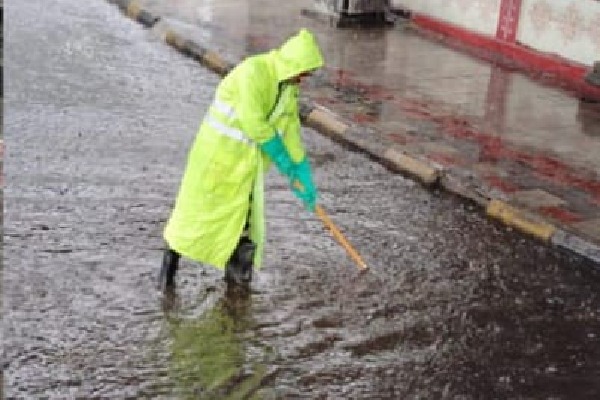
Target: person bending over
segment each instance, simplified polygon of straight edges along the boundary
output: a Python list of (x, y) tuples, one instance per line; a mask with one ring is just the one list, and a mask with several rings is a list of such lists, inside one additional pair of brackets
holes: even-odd
[(166, 244), (159, 276), (159, 289), (164, 290), (174, 287), (178, 262), (181, 256), (225, 270), (224, 278), (229, 283), (247, 285), (251, 281), (253, 268), (261, 265), (265, 233), (264, 210), (264, 177), (271, 163), (275, 164), (280, 173), (287, 177), (291, 189), (309, 211), (314, 211), (317, 193), (302, 138), (298, 107), (299, 83), (323, 64), (322, 54), (312, 33), (304, 28), (277, 48), (265, 53), (246, 58), (226, 75), (217, 87), (213, 101), (204, 118), (191, 148), (175, 204), (164, 230)]

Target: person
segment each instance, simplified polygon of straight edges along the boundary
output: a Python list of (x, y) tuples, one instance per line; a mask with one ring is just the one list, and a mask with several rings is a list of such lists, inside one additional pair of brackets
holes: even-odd
[(291, 189), (309, 211), (314, 211), (317, 192), (312, 176), (311, 167), (303, 144), (298, 108), (299, 84), (323, 65), (323, 57), (314, 35), (306, 29), (301, 29), (279, 47), (268, 52), (248, 57), (240, 63), (225, 76), (217, 87), (214, 99), (205, 116), (188, 156), (187, 163), (176, 200), (163, 234), (167, 247), (164, 252), (158, 281), (159, 289), (173, 288), (180, 258), (184, 257), (225, 270), (224, 277), (228, 283), (248, 285), (252, 278), (252, 270), (261, 264), (265, 233), (264, 210), (264, 175), (272, 162), (287, 179)]

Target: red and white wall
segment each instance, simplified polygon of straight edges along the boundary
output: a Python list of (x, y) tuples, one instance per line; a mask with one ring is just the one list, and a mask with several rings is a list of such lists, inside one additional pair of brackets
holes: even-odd
[[(600, 0), (392, 0), (392, 7), (413, 11), (414, 15), (432, 19), (424, 24), (431, 24), (433, 20), (439, 22), (435, 30), (442, 31), (447, 30), (451, 36), (453, 27), (487, 38), (492, 38), (499, 42), (519, 45), (543, 53), (555, 55), (586, 67), (591, 67), (595, 61), (600, 61)], [(441, 25), (447, 24), (446, 28)]]
[(568, 59), (590, 66), (596, 61), (600, 61), (600, 1), (596, 0), (523, 0), (521, 6), (521, 18), (519, 22), (517, 41), (523, 44), (544, 52), (556, 53)]

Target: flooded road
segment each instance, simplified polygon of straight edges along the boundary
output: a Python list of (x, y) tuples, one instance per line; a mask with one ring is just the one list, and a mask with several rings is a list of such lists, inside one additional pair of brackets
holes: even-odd
[(273, 171), (267, 182), (268, 243), (264, 268), (257, 273), (251, 293), (227, 292), (220, 272), (183, 259), (176, 298), (162, 298), (154, 288), (163, 246), (161, 232), (176, 193), (188, 149), (205, 109), (210, 104), (217, 77), (169, 48), (105, 1), (60, 0), (38, 12), (46, 4), (40, 0), (9, 4), (6, 36), (4, 269), (3, 274), (3, 357), (4, 395), (8, 398), (253, 398), (260, 399), (437, 398), (484, 399), (524, 398), (591, 399), (600, 397), (600, 275), (590, 263), (560, 253), (490, 221), (460, 200), (426, 189), (307, 129), (305, 136), (324, 207), (372, 268), (362, 275), (314, 216), (303, 211), (281, 178)]

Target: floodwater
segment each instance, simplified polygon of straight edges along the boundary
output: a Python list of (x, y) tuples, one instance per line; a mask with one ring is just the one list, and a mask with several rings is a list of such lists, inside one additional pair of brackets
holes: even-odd
[(176, 296), (162, 297), (154, 288), (162, 250), (161, 231), (174, 199), (188, 148), (219, 78), (174, 51), (104, 1), (59, 0), (49, 7), (41, 0), (10, 3), (6, 11), (5, 186), (3, 297), (3, 357), (4, 396), (8, 398), (251, 398), (262, 399), (435, 398), (486, 399), (523, 398), (590, 399), (600, 397), (600, 275), (589, 262), (553, 250), (484, 218), (472, 206), (445, 194), (430, 191), (307, 129), (305, 136), (324, 207), (372, 268), (362, 275), (314, 216), (302, 210), (279, 175), (272, 171), (267, 180), (268, 243), (264, 268), (257, 272), (251, 292), (227, 291), (220, 271), (183, 259)]

